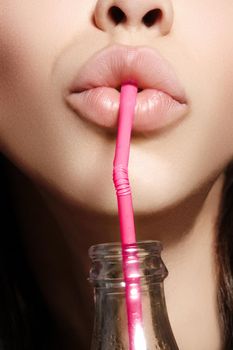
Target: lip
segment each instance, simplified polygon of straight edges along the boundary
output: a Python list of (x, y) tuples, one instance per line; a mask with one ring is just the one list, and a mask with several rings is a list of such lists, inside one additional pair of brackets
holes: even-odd
[(95, 54), (82, 66), (68, 88), (65, 98), (67, 104), (79, 117), (89, 121), (101, 127), (112, 129), (117, 129), (117, 124), (120, 96), (119, 90), (122, 83), (132, 80), (137, 83), (139, 89), (135, 109), (135, 114), (133, 124), (133, 130), (137, 132), (154, 131), (162, 128), (176, 121), (181, 119), (187, 114), (188, 106), (185, 92), (177, 78), (175, 73), (171, 66), (160, 54), (157, 50), (146, 47), (136, 47), (120, 45), (113, 45)]

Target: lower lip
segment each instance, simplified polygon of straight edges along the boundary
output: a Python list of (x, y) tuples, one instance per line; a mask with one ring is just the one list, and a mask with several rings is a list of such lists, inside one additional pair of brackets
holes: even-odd
[[(161, 91), (153, 89), (146, 89), (138, 93), (133, 124), (133, 130), (137, 132), (144, 132), (155, 131), (163, 128), (178, 120), (182, 119), (187, 113), (188, 107), (186, 103), (181, 103), (175, 100), (169, 95)], [(101, 127), (109, 129), (116, 129), (117, 127), (120, 94), (116, 89), (108, 87), (97, 87), (82, 92), (72, 93), (66, 97), (67, 103), (78, 116), (95, 124)]]

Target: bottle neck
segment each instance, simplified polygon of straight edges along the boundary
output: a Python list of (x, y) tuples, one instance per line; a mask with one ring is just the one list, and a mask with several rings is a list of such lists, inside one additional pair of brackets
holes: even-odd
[[(94, 284), (95, 306), (95, 313), (94, 330), (92, 348), (94, 350), (120, 349), (124, 350), (129, 349), (129, 345), (126, 308), (125, 285), (122, 266), (122, 254), (120, 244), (107, 244), (98, 246), (91, 248), (90, 255), (92, 258), (92, 267), (90, 273), (90, 281)], [(140, 242), (136, 245), (128, 247), (129, 256), (136, 254), (139, 268), (141, 302), (142, 306), (142, 313), (143, 337), (139, 331), (137, 341), (138, 349), (143, 350), (161, 349), (174, 350), (178, 350), (169, 322), (165, 301), (163, 283), (164, 279), (167, 275), (167, 270), (161, 258), (161, 244), (153, 241)]]
[[(108, 344), (113, 346), (113, 350), (118, 349), (119, 343), (123, 347), (119, 347), (119, 349), (129, 349), (128, 342), (128, 332), (125, 295), (125, 288), (121, 286), (118, 288), (109, 288), (95, 287), (94, 291), (95, 299), (95, 310), (94, 331), (93, 338), (95, 342), (92, 346), (92, 350), (101, 349), (109, 349)], [(138, 337), (138, 344), (146, 340), (147, 350), (160, 349), (157, 338), (166, 339), (168, 337), (173, 339), (173, 337), (170, 326), (165, 302), (163, 284), (161, 281), (156, 283), (148, 283), (141, 286), (141, 296), (143, 320), (143, 339), (140, 339), (140, 334)], [(145, 350), (142, 344), (137, 349)], [(101, 348), (96, 342), (101, 341)], [(103, 341), (106, 346), (103, 347)], [(102, 338), (104, 333), (104, 339)]]

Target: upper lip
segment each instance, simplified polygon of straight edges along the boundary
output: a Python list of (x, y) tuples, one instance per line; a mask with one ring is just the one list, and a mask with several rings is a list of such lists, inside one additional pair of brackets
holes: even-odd
[(92, 56), (80, 69), (69, 87), (69, 93), (78, 93), (87, 90), (103, 86), (119, 89), (122, 83), (131, 80), (137, 83), (139, 89), (154, 89), (159, 90), (170, 95), (172, 98), (181, 103), (186, 103), (186, 99), (185, 92), (180, 83), (174, 71), (169, 62), (164, 59), (158, 51), (158, 50), (143, 46), (139, 47), (135, 47), (122, 45), (112, 45), (100, 51)]

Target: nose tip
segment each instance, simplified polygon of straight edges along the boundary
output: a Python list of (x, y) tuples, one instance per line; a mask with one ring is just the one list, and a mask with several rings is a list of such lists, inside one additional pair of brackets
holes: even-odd
[(168, 33), (172, 25), (173, 19), (173, 8), (170, 0), (98, 0), (96, 5), (94, 17), (95, 17), (95, 22), (98, 28), (104, 31), (113, 31), (115, 28), (120, 26), (129, 29), (133, 27), (138, 29), (142, 27), (146, 28), (155, 29), (164, 35)]

